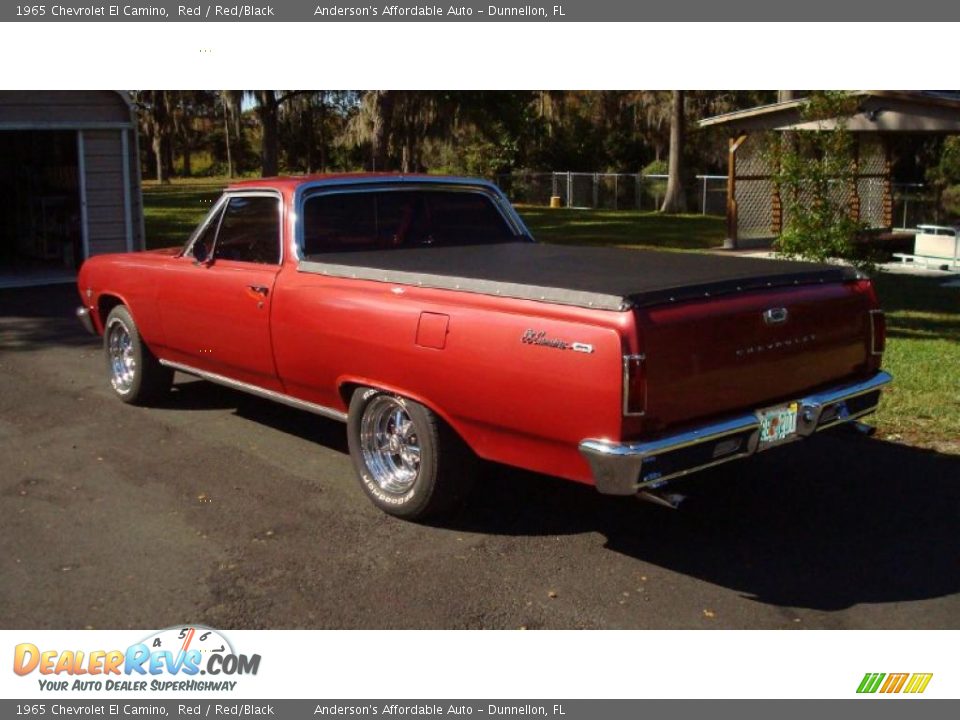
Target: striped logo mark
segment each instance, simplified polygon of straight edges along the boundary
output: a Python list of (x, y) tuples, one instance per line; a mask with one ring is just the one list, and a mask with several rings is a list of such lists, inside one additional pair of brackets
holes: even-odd
[(875, 693), (890, 694), (902, 693), (909, 694), (919, 694), (924, 692), (933, 677), (933, 673), (871, 673), (867, 672), (864, 676), (856, 692), (860, 694), (871, 694)]

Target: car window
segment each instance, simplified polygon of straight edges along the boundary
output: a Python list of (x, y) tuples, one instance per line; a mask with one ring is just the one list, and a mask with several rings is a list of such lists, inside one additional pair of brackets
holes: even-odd
[(313, 255), (323, 253), (396, 247), (446, 246), (515, 240), (516, 234), (487, 194), (477, 192), (413, 189), (320, 194), (307, 199), (304, 206), (303, 231), (304, 255)]
[[(223, 213), (222, 206), (209, 220), (201, 232), (197, 235), (195, 240), (188, 241), (188, 245), (189, 255), (195, 257), (205, 257), (213, 247), (219, 223)], [(200, 253), (200, 248), (204, 249)]]
[(219, 259), (268, 264), (278, 264), (280, 260), (280, 235), (278, 199), (274, 197), (260, 196), (237, 196), (229, 200), (220, 223), (214, 254), (215, 258)]

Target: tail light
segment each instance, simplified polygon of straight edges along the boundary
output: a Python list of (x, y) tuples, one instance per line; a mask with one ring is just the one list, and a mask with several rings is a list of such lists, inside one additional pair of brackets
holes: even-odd
[[(886, 331), (885, 313), (881, 309), (870, 309), (869, 313), (870, 325), (870, 353), (874, 356), (882, 355), (885, 349)], [(868, 279), (864, 278), (853, 282), (856, 292), (866, 295), (871, 307), (875, 308), (879, 303), (873, 283)]]
[(885, 315), (883, 311), (878, 309), (870, 310), (870, 323), (871, 327), (870, 340), (870, 350), (872, 355), (882, 355), (885, 349), (886, 329)]
[(628, 416), (641, 416), (645, 414), (646, 404), (646, 381), (644, 369), (645, 355), (624, 355), (623, 360), (623, 415)]
[(874, 285), (870, 279), (866, 278), (861, 278), (852, 283), (856, 292), (866, 294), (872, 306), (876, 306), (879, 304)]

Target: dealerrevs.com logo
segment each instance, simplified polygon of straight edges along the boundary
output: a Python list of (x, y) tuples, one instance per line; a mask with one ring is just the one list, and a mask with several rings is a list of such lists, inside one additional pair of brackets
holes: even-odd
[(868, 673), (864, 675), (857, 689), (857, 694), (872, 694), (876, 693), (887, 694), (920, 694), (924, 692), (933, 677), (932, 673)]
[(40, 690), (49, 691), (233, 691), (238, 683), (237, 676), (257, 675), (261, 660), (260, 654), (247, 655), (235, 652), (230, 642), (219, 631), (200, 626), (178, 626), (158, 632), (121, 650), (46, 649), (31, 643), (21, 643), (15, 646), (13, 669), (16, 674), (24, 677), (37, 673)]

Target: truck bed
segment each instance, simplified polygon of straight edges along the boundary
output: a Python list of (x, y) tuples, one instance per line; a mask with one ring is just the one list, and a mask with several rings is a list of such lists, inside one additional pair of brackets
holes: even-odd
[(298, 268), (301, 272), (462, 291), (584, 307), (618, 311), (756, 289), (837, 282), (856, 278), (856, 271), (850, 267), (801, 262), (734, 257), (709, 254), (541, 244), (532, 242), (510, 242), (463, 246), (403, 248), (310, 255), (300, 262)]

